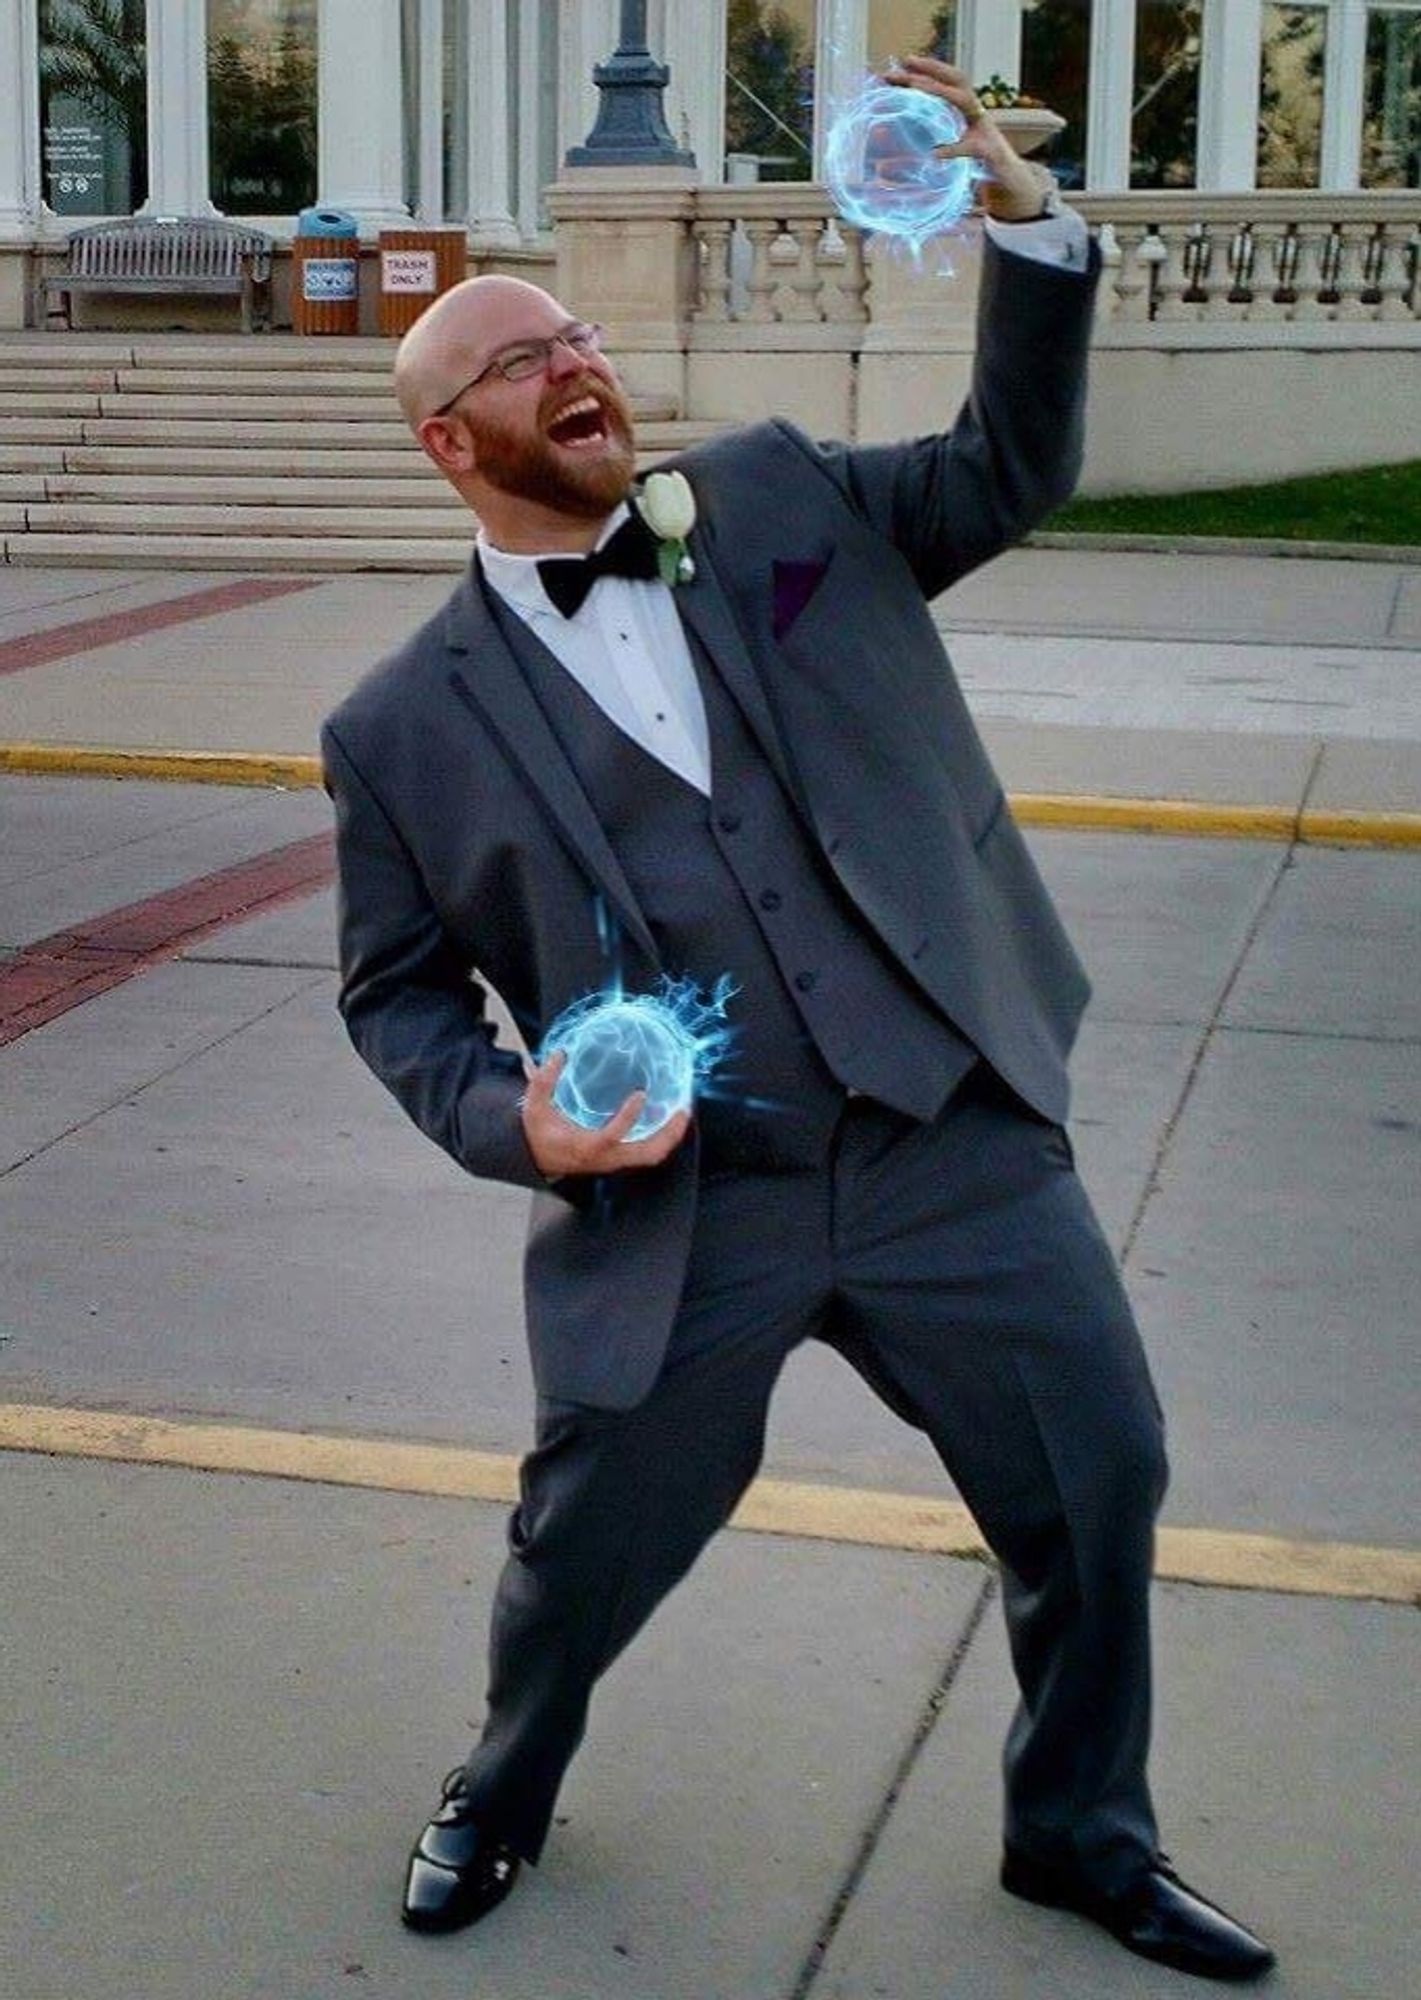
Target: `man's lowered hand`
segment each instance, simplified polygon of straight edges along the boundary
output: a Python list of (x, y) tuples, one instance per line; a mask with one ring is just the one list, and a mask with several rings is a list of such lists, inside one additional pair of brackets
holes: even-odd
[(541, 1173), (550, 1181), (571, 1175), (599, 1175), (655, 1166), (665, 1160), (684, 1139), (692, 1123), (690, 1111), (679, 1111), (651, 1136), (632, 1141), (626, 1138), (640, 1115), (646, 1101), (645, 1091), (634, 1091), (603, 1127), (589, 1130), (564, 1115), (553, 1103), (553, 1094), (567, 1059), (565, 1051), (557, 1050), (540, 1066), (525, 1060), (528, 1085), (522, 1108), (522, 1121), (529, 1149)]

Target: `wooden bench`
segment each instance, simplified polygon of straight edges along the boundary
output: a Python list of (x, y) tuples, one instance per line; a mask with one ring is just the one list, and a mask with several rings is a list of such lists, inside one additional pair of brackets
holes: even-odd
[[(111, 220), (74, 231), (68, 239), (66, 269), (43, 280), (46, 324), (58, 314), (72, 331), (72, 295), (76, 292), (239, 296), (243, 331), (254, 331), (257, 292), (264, 295), (264, 323), (270, 325), (270, 278), (274, 241), (259, 231), (222, 219), (131, 217)], [(56, 306), (47, 303), (53, 293), (62, 301)]]

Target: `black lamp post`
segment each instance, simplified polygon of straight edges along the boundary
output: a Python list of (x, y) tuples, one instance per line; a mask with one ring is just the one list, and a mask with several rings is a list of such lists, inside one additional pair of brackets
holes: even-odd
[(619, 46), (609, 61), (594, 68), (594, 80), (601, 95), (595, 126), (584, 144), (567, 151), (567, 166), (667, 166), (695, 168), (695, 154), (677, 147), (663, 115), (662, 94), (669, 77), (669, 68), (652, 60), (647, 41), (645, 0), (621, 0)]

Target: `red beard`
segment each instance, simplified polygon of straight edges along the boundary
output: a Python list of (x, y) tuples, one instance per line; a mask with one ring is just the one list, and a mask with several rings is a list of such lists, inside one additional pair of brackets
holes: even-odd
[[(502, 492), (578, 518), (601, 519), (628, 496), (636, 468), (631, 409), (619, 389), (599, 379), (590, 379), (574, 389), (567, 384), (541, 398), (535, 431), (484, 420), (476, 430), (479, 474)], [(585, 464), (569, 451), (559, 449), (547, 435), (547, 421), (559, 410), (586, 395), (595, 396), (601, 406), (607, 439), (612, 448), (588, 456)]]

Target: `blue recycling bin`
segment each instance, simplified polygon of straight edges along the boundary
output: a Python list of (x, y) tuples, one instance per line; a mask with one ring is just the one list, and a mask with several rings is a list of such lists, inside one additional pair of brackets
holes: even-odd
[(292, 324), (297, 334), (356, 334), (359, 329), (359, 235), (357, 218), (339, 209), (315, 206), (300, 211), (292, 246)]

